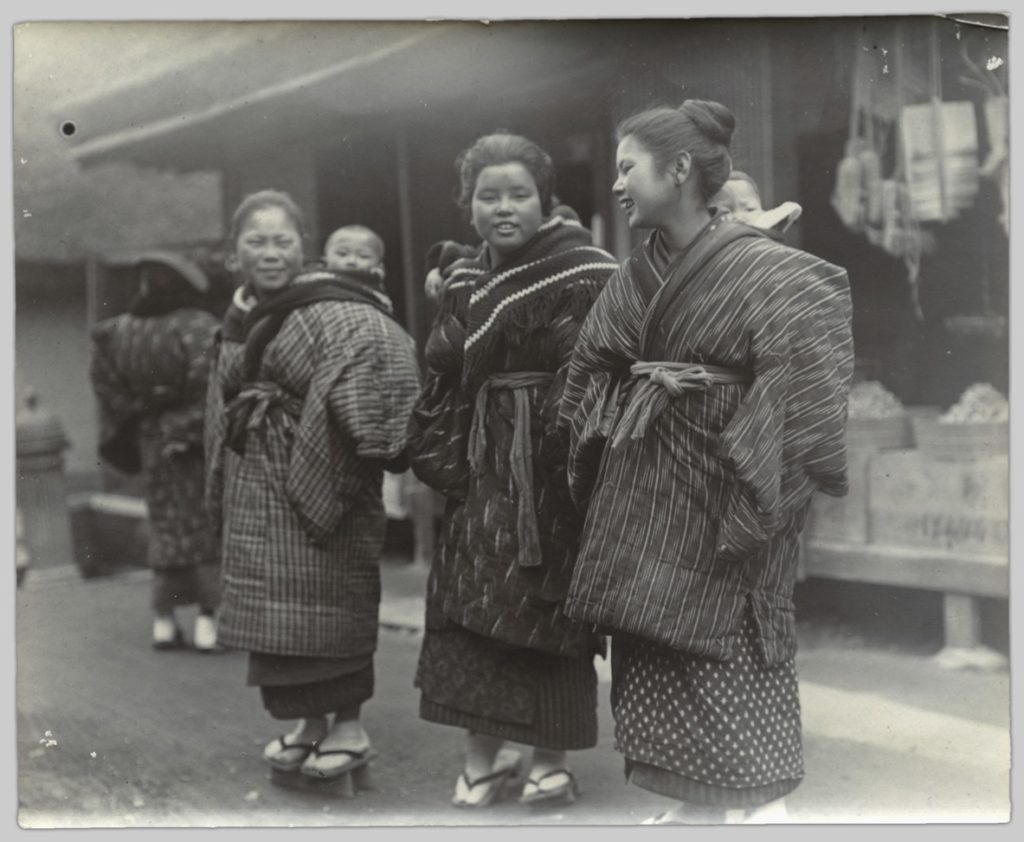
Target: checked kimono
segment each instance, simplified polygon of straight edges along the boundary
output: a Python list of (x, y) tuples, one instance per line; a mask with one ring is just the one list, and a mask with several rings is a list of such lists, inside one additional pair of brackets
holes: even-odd
[(240, 288), (226, 317), (208, 404), (207, 445), (210, 455), (207, 488), (210, 509), (221, 535), (224, 585), (219, 632), (221, 642), (234, 648), (279, 655), (350, 657), (372, 653), (376, 647), (380, 590), (379, 562), (387, 522), (381, 496), (382, 472), (404, 452), (408, 417), (420, 387), (414, 344), (376, 294), (360, 293), (356, 284), (321, 273), (298, 278), (291, 286), (258, 304)]
[(782, 245), (728, 216), (717, 215), (684, 253), (670, 259), (657, 232), (640, 245), (609, 281), (582, 328), (569, 369), (560, 412), (561, 422), (570, 432), (569, 482), (575, 501), (587, 511), (580, 548), (566, 602), (569, 617), (638, 636), (695, 655), (727, 660), (734, 650), (746, 604), (750, 603), (766, 663), (779, 663), (795, 655), (794, 587), (800, 535), (813, 492), (843, 495), (847, 488), (845, 442), (846, 401), (853, 365), (850, 299), (846, 271), (807, 253)]

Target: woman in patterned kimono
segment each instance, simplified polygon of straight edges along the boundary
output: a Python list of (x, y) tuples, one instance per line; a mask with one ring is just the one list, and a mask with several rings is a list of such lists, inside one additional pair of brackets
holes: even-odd
[(220, 638), (225, 645), (249, 651), (248, 685), (260, 687), (263, 704), (273, 718), (299, 720), (292, 731), (268, 743), (262, 757), (274, 768), (321, 778), (337, 777), (364, 765), (376, 755), (360, 719), (361, 705), (373, 695), (380, 589), (379, 562), (386, 524), (381, 494), (383, 468), (397, 466), (404, 449), (409, 414), (420, 388), (413, 341), (392, 317), (381, 295), (351, 278), (320, 272), (302, 278), (304, 227), (301, 212), (286, 193), (265, 190), (246, 197), (235, 212), (230, 235), (228, 267), (242, 280), (224, 322), (208, 407), (209, 452), (208, 504), (221, 536), (224, 586)]
[(783, 813), (781, 799), (803, 779), (793, 600), (799, 538), (814, 490), (840, 495), (846, 491), (845, 406), (853, 364), (848, 283), (845, 271), (707, 207), (730, 173), (728, 146), (734, 125), (730, 111), (716, 103), (689, 100), (677, 109), (657, 109), (626, 120), (618, 129), (616, 194), (632, 227), (655, 229), (613, 275), (583, 326), (570, 367), (560, 415), (570, 432), (570, 482), (574, 497), (588, 513), (565, 608), (568, 616), (611, 631), (615, 740), (632, 783), (683, 802), (663, 821), (722, 821), (743, 815), (758, 822)]
[(219, 601), (219, 575), (218, 554), (203, 506), (203, 428), (204, 398), (217, 319), (200, 307), (209, 282), (197, 266), (174, 253), (158, 251), (141, 254), (136, 260), (140, 281), (139, 291), (125, 313), (97, 324), (93, 330), (92, 383), (99, 402), (101, 418), (100, 457), (125, 473), (143, 472), (149, 531), (148, 561), (153, 571), (153, 646), (159, 650), (184, 646), (185, 638), (174, 616), (175, 606), (199, 603), (191, 642), (199, 652), (219, 652), (215, 614)]
[(565, 754), (596, 743), (596, 678), (593, 661), (599, 643), (588, 626), (565, 619), (561, 609), (581, 525), (566, 486), (564, 439), (555, 428), (567, 363), (581, 322), (614, 265), (568, 208), (552, 208), (553, 164), (545, 152), (523, 137), (498, 132), (480, 139), (457, 161), (461, 184), (460, 204), (467, 209), (484, 245), (468, 251), (449, 244), (439, 251), (441, 287), (438, 315), (425, 349), (429, 375), (411, 424), (410, 463), (419, 478), (448, 497), (445, 523), (428, 586), (427, 625), (416, 682), (421, 691), (421, 717), (468, 731), (465, 767), (457, 780), (453, 804), (468, 807), (485, 806), (501, 796), (518, 769), (518, 754), (501, 748), (506, 740), (535, 747), (521, 800), (526, 803), (573, 799), (578, 788)]

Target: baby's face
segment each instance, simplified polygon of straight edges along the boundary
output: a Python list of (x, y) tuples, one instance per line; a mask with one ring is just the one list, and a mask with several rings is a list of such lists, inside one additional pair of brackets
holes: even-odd
[(741, 179), (735, 179), (727, 182), (727, 187), (733, 198), (733, 204), (732, 211), (735, 217), (747, 223), (753, 222), (763, 211), (760, 198), (749, 182)]
[(327, 268), (334, 271), (355, 270), (371, 271), (381, 268), (381, 260), (375, 243), (366, 233), (353, 231), (343, 231), (332, 236), (326, 245), (324, 258)]

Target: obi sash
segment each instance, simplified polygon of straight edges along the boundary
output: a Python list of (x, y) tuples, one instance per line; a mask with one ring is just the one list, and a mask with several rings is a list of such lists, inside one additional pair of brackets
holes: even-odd
[(478, 475), (486, 454), (486, 406), (490, 392), (495, 389), (511, 389), (514, 397), (513, 435), (509, 454), (513, 483), (517, 493), (518, 564), (523, 567), (535, 567), (541, 565), (541, 551), (534, 499), (530, 405), (527, 388), (534, 386), (549, 386), (555, 376), (550, 372), (508, 372), (489, 376), (478, 390), (468, 445), (470, 467)]

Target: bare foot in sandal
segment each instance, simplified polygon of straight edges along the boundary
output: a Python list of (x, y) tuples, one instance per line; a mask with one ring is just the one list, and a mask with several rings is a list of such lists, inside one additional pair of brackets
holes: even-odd
[(326, 718), (300, 719), (292, 731), (276, 738), (266, 745), (263, 752), (263, 760), (271, 766), (282, 771), (297, 771), (314, 750), (317, 743), (327, 732)]
[(532, 765), (520, 799), (520, 803), (535, 803), (556, 800), (563, 800), (571, 803), (579, 793), (579, 787), (574, 774), (568, 767), (565, 752), (559, 752), (537, 748), (534, 752)]
[(467, 772), (463, 772), (458, 778), (452, 803), (459, 807), (482, 807), (487, 806), (502, 798), (509, 783), (518, 778), (521, 760), (520, 752), (510, 749), (501, 749), (494, 759), (491, 772), (471, 780)]
[(365, 765), (378, 755), (372, 747), (369, 738), (358, 719), (335, 723), (325, 737), (321, 739), (302, 765), (301, 771), (309, 776), (324, 778), (338, 777)]

